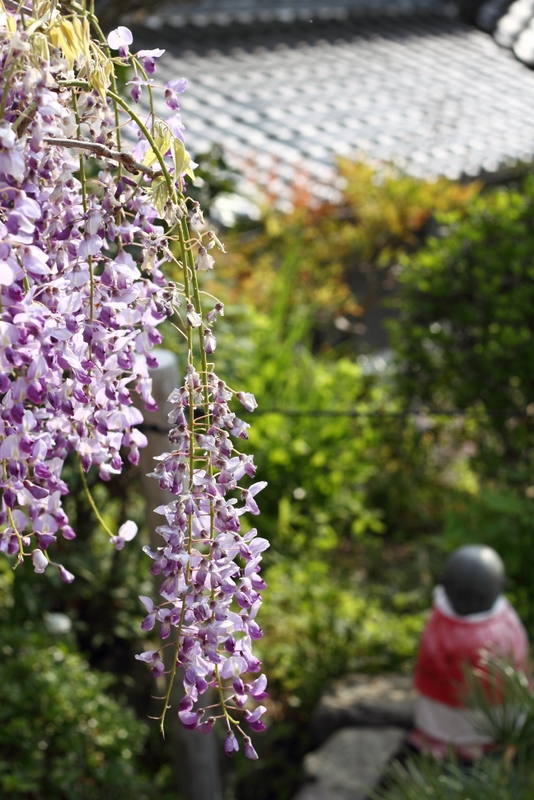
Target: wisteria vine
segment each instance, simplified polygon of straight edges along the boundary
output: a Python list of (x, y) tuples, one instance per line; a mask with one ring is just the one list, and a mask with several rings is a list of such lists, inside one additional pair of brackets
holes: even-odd
[[(69, 488), (61, 475), (67, 456), (77, 458), (83, 483), (95, 513), (118, 550), (137, 533), (136, 523), (127, 520), (116, 533), (107, 528), (88, 490), (85, 474), (94, 466), (104, 481), (121, 471), (123, 454), (135, 465), (147, 440), (138, 427), (143, 417), (134, 405), (131, 392), (138, 393), (147, 409), (155, 409), (148, 369), (158, 365), (151, 349), (163, 340), (157, 326), (170, 316), (183, 336), (187, 365), (183, 385), (173, 390), (169, 451), (159, 456), (152, 475), (175, 499), (157, 510), (165, 519), (157, 529), (162, 546), (146, 550), (160, 584), (160, 603), (141, 596), (147, 614), (141, 629), (147, 633), (159, 625), (160, 646), (136, 656), (149, 664), (155, 677), (168, 679), (160, 721), (162, 730), (178, 668), (183, 671), (184, 694), (177, 713), (185, 727), (208, 732), (219, 718), (226, 726), (225, 750), (229, 756), (240, 747), (235, 733), (241, 733), (246, 756), (257, 757), (244, 723), (253, 731), (264, 730), (263, 715), (266, 681), (251, 646), (263, 634), (256, 621), (264, 583), (259, 573), (261, 556), (268, 544), (254, 529), (241, 533), (240, 515), (260, 513), (254, 497), (266, 483), (249, 481), (256, 475), (253, 458), (238, 451), (232, 439), (247, 438), (247, 425), (228, 406), (234, 397), (250, 412), (257, 406), (252, 394), (232, 391), (216, 374), (210, 359), (217, 345), (212, 328), (225, 307), (213, 298), (205, 315), (197, 273), (214, 269), (213, 249), (222, 246), (214, 232), (206, 230), (200, 208), (184, 194), (186, 177), (194, 178), (194, 166), (185, 148), (178, 101), (188, 82), (181, 77), (159, 88), (153, 77), (162, 49), (129, 51), (134, 37), (123, 25), (104, 37), (91, 7), (73, 1), (35, 0), (27, 5), (0, 0), (0, 392), (2, 396), (0, 422), (0, 549), (19, 564), (30, 559), (37, 574), (54, 566), (67, 584), (75, 577), (52, 557), (58, 534), (68, 541), (76, 537), (61, 503)], [(115, 64), (130, 67), (129, 101), (119, 92), (115, 75)], [(153, 94), (162, 90), (169, 113), (165, 120), (155, 115)], [(210, 688), (213, 704), (199, 708), (196, 701)], [(181, 275), (181, 283), (167, 280), (166, 264)], [(148, 115), (137, 106), (144, 92), (148, 98)], [(163, 648), (171, 648), (172, 658), (163, 658)]]

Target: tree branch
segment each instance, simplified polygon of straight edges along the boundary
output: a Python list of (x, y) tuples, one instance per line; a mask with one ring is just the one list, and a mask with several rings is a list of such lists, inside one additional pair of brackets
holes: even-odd
[(65, 138), (47, 137), (43, 137), (46, 143), (72, 148), (77, 148), (91, 151), (94, 155), (101, 158), (114, 160), (120, 162), (131, 174), (143, 173), (153, 178), (160, 177), (163, 173), (159, 170), (155, 170), (135, 160), (131, 154), (126, 152), (113, 150), (102, 144), (86, 140)]

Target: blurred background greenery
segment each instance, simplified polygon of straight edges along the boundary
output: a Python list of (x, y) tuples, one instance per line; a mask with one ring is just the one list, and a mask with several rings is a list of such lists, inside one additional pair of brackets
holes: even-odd
[[(221, 235), (228, 250), (203, 288), (225, 301), (225, 315), (218, 324), (217, 371), (234, 387), (255, 393), (260, 409), (245, 417), (252, 424), (247, 449), (255, 455), (259, 478), (269, 484), (261, 496), (261, 516), (250, 521), (272, 542), (264, 562), (268, 587), (260, 620), (266, 634), (259, 647), (271, 684), (270, 729), (257, 740), (260, 762), (234, 761), (228, 780), (228, 799), (290, 799), (298, 784), (300, 758), (311, 745), (308, 722), (313, 705), (330, 681), (348, 672), (411, 671), (434, 585), (447, 552), (464, 542), (484, 542), (499, 550), (509, 575), (508, 593), (532, 636), (534, 629), (534, 594), (527, 555), (534, 544), (533, 516), (534, 376), (532, 349), (534, 274), (534, 179), (492, 189), (440, 180), (430, 183), (407, 177), (390, 168), (340, 161), (338, 170), (346, 188), (340, 204), (314, 204), (302, 187), (295, 189), (293, 212), (283, 213), (267, 203), (258, 220), (242, 220)], [(140, 649), (140, 595), (152, 593), (147, 559), (141, 552), (145, 514), (139, 475), (129, 466), (124, 474), (92, 488), (110, 528), (131, 517), (141, 526), (140, 540), (114, 553), (88, 508), (75, 468), (68, 477), (72, 492), (65, 502), (78, 537), (59, 559), (78, 577), (71, 586), (0, 561), (0, 796), (17, 800), (76, 800), (122, 796), (175, 798), (166, 746), (149, 720), (152, 676), (133, 656)], [(232, 177), (217, 150), (200, 157), (202, 184), (197, 190), (208, 208), (215, 197), (232, 189)], [(169, 326), (165, 344), (181, 355), (181, 346)]]

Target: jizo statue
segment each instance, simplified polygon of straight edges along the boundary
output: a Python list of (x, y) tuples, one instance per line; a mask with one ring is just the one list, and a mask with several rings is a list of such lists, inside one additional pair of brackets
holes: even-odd
[(446, 563), (440, 584), (434, 588), (433, 610), (423, 634), (419, 650), (415, 674), (415, 687), (418, 693), (415, 714), (415, 727), (409, 738), (410, 744), (418, 750), (444, 759), (453, 751), (460, 760), (472, 761), (491, 748), (493, 741), (476, 727), (474, 714), (463, 704), (466, 689), (465, 669), (480, 666), (483, 652), (499, 659), (504, 658), (521, 670), (527, 668), (528, 642), (526, 632), (515, 611), (502, 593), (505, 581), (504, 566), (499, 556), (492, 548), (481, 545), (468, 545), (455, 550)]

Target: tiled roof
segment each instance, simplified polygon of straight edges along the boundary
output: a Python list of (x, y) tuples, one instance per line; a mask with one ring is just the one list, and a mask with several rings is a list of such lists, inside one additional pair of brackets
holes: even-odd
[(172, 27), (172, 20), (136, 31), (136, 39), (168, 48), (160, 64), (158, 78), (162, 82), (185, 75), (190, 83), (181, 103), (188, 145), (197, 153), (213, 142), (221, 144), (233, 164), (246, 168), (253, 180), (283, 196), (288, 182), (305, 172), (324, 194), (331, 192), (336, 154), (363, 154), (372, 159), (394, 161), (411, 174), (428, 176), (442, 174), (455, 178), (497, 173), (521, 161), (531, 161), (534, 156), (534, 75), (484, 32), (438, 13), (360, 17), (349, 14), (344, 20), (312, 18), (313, 22), (216, 25)]
[(443, 5), (444, 0), (182, 0), (177, 4), (163, 4), (156, 13), (144, 18), (147, 26), (156, 29), (170, 25), (176, 27), (191, 25), (202, 27), (212, 24), (223, 26), (234, 23), (249, 24), (256, 22), (278, 22), (289, 23), (300, 19), (307, 22), (311, 16), (321, 20), (330, 19), (345, 19), (350, 15), (384, 14), (392, 11), (398, 13), (420, 13)]

